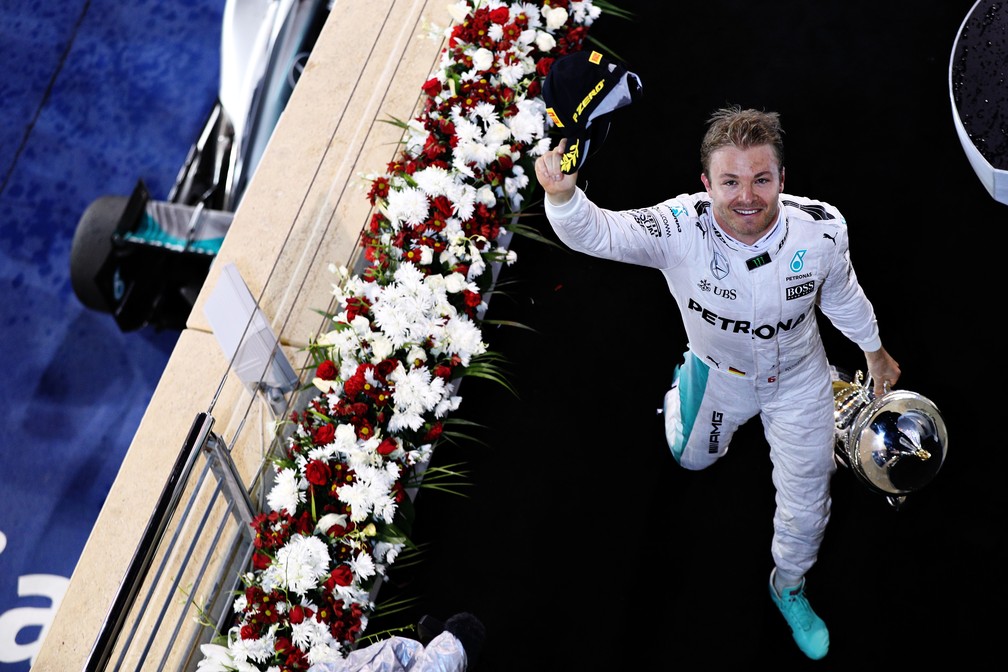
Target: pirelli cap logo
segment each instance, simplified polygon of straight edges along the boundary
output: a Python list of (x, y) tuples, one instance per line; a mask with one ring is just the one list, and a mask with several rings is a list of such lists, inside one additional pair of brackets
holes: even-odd
[(602, 55), (599, 51), (592, 50), (588, 58), (588, 61), (593, 64), (596, 65), (600, 64), (602, 60)]
[(596, 95), (605, 88), (606, 84), (605, 79), (601, 79), (595, 85), (581, 101), (572, 115), (573, 122), (577, 123), (580, 116), (588, 105), (592, 102)]
[(561, 158), (561, 172), (568, 173), (577, 165), (580, 154), (580, 140), (576, 140), (567, 149)]
[(546, 111), (548, 115), (555, 125), (559, 128), (563, 128), (564, 125), (552, 107), (548, 107)]

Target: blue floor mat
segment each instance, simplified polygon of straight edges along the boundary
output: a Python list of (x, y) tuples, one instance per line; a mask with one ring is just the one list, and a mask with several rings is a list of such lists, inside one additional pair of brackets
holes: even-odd
[(7, 380), (0, 483), (0, 670), (28, 670), (179, 334), (148, 329), (123, 334), (111, 316), (85, 309), (73, 295), (69, 278), (69, 251), (78, 219), (90, 203), (103, 194), (128, 195), (142, 178), (155, 198), (165, 198), (217, 95), (222, 0), (113, 0), (20, 2), (1, 0), (0, 5), (0, 100), (0, 212), (4, 213), (0, 234), (0, 367)]

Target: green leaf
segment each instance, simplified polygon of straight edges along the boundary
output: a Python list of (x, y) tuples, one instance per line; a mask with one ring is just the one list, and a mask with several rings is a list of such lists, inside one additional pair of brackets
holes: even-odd
[(495, 320), (485, 319), (482, 323), (503, 326), (510, 326), (528, 330), (533, 332), (538, 333), (538, 330), (518, 322), (507, 320)]

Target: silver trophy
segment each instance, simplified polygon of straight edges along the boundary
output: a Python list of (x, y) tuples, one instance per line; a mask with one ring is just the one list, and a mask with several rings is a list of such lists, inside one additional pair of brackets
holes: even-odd
[(911, 391), (886, 389), (881, 396), (874, 395), (871, 377), (865, 383), (859, 370), (853, 378), (833, 366), (833, 386), (836, 433), (835, 455), (839, 462), (849, 469), (872, 490), (885, 496), (894, 509), (903, 504), (907, 495), (924, 487), (936, 476), (946, 458), (948, 442), (947, 431), (941, 414), (935, 404), (921, 395)]

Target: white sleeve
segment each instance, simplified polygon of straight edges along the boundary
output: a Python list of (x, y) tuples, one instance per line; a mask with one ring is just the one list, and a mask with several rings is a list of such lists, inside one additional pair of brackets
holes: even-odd
[(567, 203), (558, 206), (545, 199), (545, 213), (558, 238), (571, 249), (596, 257), (660, 269), (675, 265), (682, 257), (682, 250), (676, 247), (684, 245), (683, 236), (672, 238), (662, 232), (655, 209), (662, 205), (649, 208), (617, 211), (600, 208), (589, 199), (580, 188), (576, 188), (574, 195)]
[(820, 296), (820, 309), (841, 332), (865, 352), (875, 351), (882, 347), (876, 316), (872, 305), (866, 296), (858, 281), (850, 259), (847, 229), (843, 225), (837, 236), (838, 250)]

